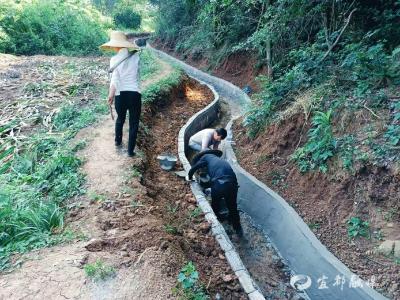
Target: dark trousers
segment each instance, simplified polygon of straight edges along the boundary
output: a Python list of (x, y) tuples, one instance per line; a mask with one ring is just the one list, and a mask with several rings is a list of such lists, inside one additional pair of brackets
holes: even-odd
[(224, 198), (229, 212), (229, 221), (235, 230), (239, 230), (241, 227), (240, 222), (240, 218), (239, 213), (237, 207), (237, 197), (238, 187), (237, 183), (227, 182), (222, 184), (217, 181), (212, 183), (211, 190), (211, 195), (212, 201), (211, 205), (218, 219), (221, 219), (220, 211), (222, 202)]
[(137, 92), (131, 91), (121, 91), (119, 96), (115, 96), (115, 107), (117, 114), (117, 118), (115, 128), (115, 140), (116, 144), (120, 144), (122, 142), (123, 128), (124, 123), (126, 118), (126, 114), (129, 109), (129, 133), (128, 150), (128, 154), (133, 154), (135, 149), (137, 134), (138, 130), (141, 111), (141, 94)]

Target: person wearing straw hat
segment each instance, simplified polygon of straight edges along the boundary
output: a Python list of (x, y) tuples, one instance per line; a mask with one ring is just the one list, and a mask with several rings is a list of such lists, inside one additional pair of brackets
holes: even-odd
[(114, 51), (118, 53), (112, 57), (110, 61), (110, 69), (111, 77), (108, 98), (108, 102), (111, 108), (115, 97), (115, 109), (117, 113), (117, 117), (115, 125), (115, 146), (121, 146), (122, 142), (123, 126), (125, 122), (127, 112), (129, 109), (129, 128), (128, 151), (128, 156), (132, 157), (136, 154), (134, 153), (141, 111), (141, 96), (139, 86), (139, 48), (134, 44), (129, 42), (125, 34), (119, 31), (112, 31), (110, 35), (110, 41), (100, 46), (101, 49)]

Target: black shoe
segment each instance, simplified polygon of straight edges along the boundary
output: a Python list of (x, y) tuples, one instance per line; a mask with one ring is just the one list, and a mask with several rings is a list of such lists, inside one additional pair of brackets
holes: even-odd
[(134, 152), (130, 153), (128, 153), (128, 157), (133, 157), (137, 154)]
[(122, 144), (122, 142), (115, 142), (115, 146), (118, 147), (120, 147)]

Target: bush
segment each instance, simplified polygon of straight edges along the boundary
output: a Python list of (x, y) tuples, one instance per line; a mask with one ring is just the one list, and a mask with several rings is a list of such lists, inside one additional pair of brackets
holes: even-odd
[(0, 51), (2, 52), (26, 55), (41, 54), (51, 55), (60, 54), (73, 55), (71, 54), (79, 55), (99, 53), (98, 46), (107, 40), (107, 35), (105, 30), (108, 25), (94, 9), (88, 8), (83, 9), (66, 1), (56, 0), (51, 0), (47, 1), (32, 1), (32, 3), (22, 2), (18, 4), (4, 3), (0, 5), (0, 28), (2, 28), (0, 35)]
[(128, 7), (121, 7), (117, 9), (116, 9), (113, 16), (114, 22), (117, 27), (119, 27), (136, 30), (137, 29), (141, 26), (141, 16), (136, 12), (132, 9)]

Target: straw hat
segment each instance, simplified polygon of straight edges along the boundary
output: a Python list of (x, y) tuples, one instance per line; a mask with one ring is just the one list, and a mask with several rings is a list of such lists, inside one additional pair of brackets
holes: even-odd
[(113, 50), (113, 48), (119, 48), (140, 49), (135, 44), (128, 41), (126, 36), (123, 32), (117, 31), (111, 31), (110, 36), (110, 41), (100, 46), (101, 49), (106, 50)]

